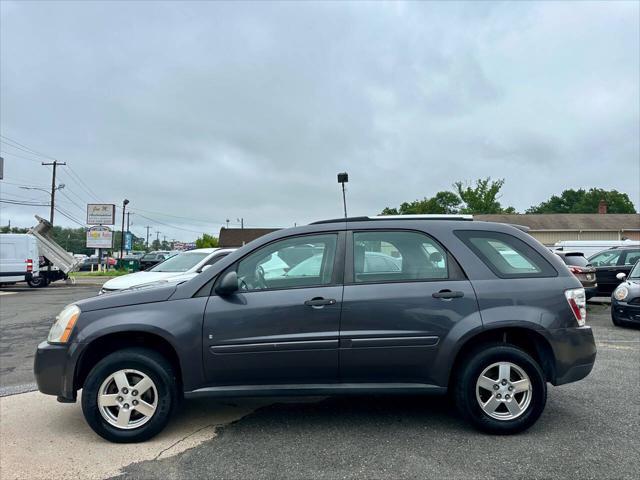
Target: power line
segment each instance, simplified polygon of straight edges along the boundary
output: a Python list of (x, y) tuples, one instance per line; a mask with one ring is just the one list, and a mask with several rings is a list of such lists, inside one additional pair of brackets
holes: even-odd
[[(4, 144), (8, 145), (34, 155), (40, 156), (53, 161), (60, 161), (55, 158), (48, 155), (42, 153), (6, 136), (0, 134), (0, 137), (5, 139)], [(16, 145), (10, 145), (14, 143)]]
[(64, 211), (59, 207), (55, 207), (55, 210), (62, 215), (73, 222), (83, 227), (85, 227), (85, 225), (71, 215)]
[(152, 222), (171, 228), (179, 230), (187, 231), (188, 232), (200, 234), (205, 233), (201, 231), (197, 231), (176, 226), (159, 221), (156, 219), (151, 218), (144, 215), (138, 212), (137, 213), (138, 215), (143, 218)]
[[(9, 151), (4, 150), (2, 154), (8, 154), (34, 162), (39, 163), (40, 161), (35, 159), (19, 155)], [(0, 142), (5, 144), (5, 148), (7, 146), (21, 150), (27, 153), (32, 153), (27, 150), (7, 143), (3, 141), (2, 142)]]
[(98, 201), (100, 202), (101, 201), (98, 197), (89, 187), (73, 169), (71, 166), (68, 166), (69, 172), (71, 174), (77, 178), (77, 182), (78, 182), (83, 186), (84, 186), (87, 192), (94, 198)]
[(0, 199), (0, 203), (4, 203), (16, 205), (35, 206), (50, 206), (50, 204), (46, 203), (38, 203), (25, 201), (21, 201), (9, 199)]
[[(1, 153), (4, 155), (9, 155), (24, 159), (38, 163), (41, 161), (21, 155), (11, 152), (5, 150)], [(13, 144), (8, 146), (12, 146), (13, 148)], [(4, 144), (7, 145), (9, 144)]]

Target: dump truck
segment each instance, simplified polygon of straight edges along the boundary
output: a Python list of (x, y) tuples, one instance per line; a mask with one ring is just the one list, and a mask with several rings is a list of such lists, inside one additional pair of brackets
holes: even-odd
[(69, 274), (75, 271), (79, 270), (82, 261), (76, 258), (55, 242), (51, 236), (51, 232), (53, 227), (50, 222), (36, 215), (38, 221), (37, 225), (29, 230), (28, 234), (34, 236), (37, 240), (39, 255), (41, 259), (39, 267), (39, 275), (31, 278), (27, 283), (32, 287), (46, 287), (53, 281), (64, 279), (65, 280), (69, 279)]

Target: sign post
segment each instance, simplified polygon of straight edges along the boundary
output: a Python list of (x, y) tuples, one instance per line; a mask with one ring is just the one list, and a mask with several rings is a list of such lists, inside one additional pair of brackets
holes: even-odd
[[(113, 238), (111, 229), (103, 225), (115, 225), (115, 204), (87, 204), (87, 225), (97, 225), (97, 227), (91, 227), (87, 232), (87, 248), (98, 248), (98, 270), (102, 263), (102, 248), (112, 249), (113, 243)], [(107, 271), (108, 264), (104, 266)]]

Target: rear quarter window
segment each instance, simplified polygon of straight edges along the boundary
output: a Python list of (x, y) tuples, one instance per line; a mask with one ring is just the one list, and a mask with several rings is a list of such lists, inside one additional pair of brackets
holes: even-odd
[(554, 277), (558, 275), (557, 271), (544, 257), (525, 242), (511, 235), (499, 232), (475, 230), (458, 230), (453, 233), (497, 276), (501, 278), (521, 278)]

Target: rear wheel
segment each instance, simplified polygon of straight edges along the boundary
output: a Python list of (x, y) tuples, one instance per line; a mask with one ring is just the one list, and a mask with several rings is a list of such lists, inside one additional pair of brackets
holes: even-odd
[(110, 441), (120, 443), (141, 442), (153, 437), (165, 427), (177, 402), (176, 378), (169, 362), (155, 351), (141, 348), (123, 349), (107, 356), (92, 369), (85, 382), (82, 395), (82, 407), (85, 418), (91, 427), (97, 434)]
[(32, 279), (27, 281), (28, 285), (33, 288), (43, 288), (49, 285), (50, 281), (46, 278), (41, 276), (36, 276), (38, 277), (33, 277)]
[(512, 434), (525, 430), (535, 423), (545, 408), (547, 392), (544, 375), (538, 363), (529, 355), (518, 347), (502, 344), (492, 344), (483, 346), (473, 351), (461, 364), (462, 371), (457, 374), (454, 388), (457, 407), (463, 416), (477, 428), (489, 433), (502, 434)]

